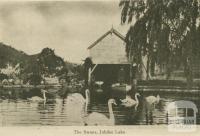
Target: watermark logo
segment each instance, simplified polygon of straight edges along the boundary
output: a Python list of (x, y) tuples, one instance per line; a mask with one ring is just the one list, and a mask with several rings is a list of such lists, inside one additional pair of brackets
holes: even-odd
[(191, 132), (196, 130), (196, 114), (198, 111), (197, 107), (193, 102), (189, 101), (185, 101), (181, 100), (182, 101), (175, 101), (168, 104), (167, 109), (168, 129), (169, 131), (176, 132)]

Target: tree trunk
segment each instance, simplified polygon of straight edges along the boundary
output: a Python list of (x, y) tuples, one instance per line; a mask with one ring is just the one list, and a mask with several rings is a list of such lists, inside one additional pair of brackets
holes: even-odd
[[(137, 88), (137, 83), (139, 75), (137, 74), (139, 73), (138, 70), (139, 72), (138, 63), (137, 65), (134, 69), (134, 74), (135, 74), (132, 78), (132, 84), (131, 82), (133, 91), (135, 91)], [(133, 73), (133, 70), (132, 71)]]
[(193, 20), (192, 25), (191, 29), (190, 27), (191, 32), (189, 36), (189, 41), (187, 47), (188, 55), (186, 59), (186, 71), (187, 69), (186, 73), (186, 77), (187, 83), (188, 88), (191, 88), (193, 83), (193, 48), (195, 45), (195, 40), (196, 28), (195, 24), (196, 24), (195, 20)]
[(151, 63), (150, 59), (150, 55), (148, 55), (147, 60), (147, 67), (146, 71), (147, 75), (146, 80), (150, 80), (150, 61)]
[(192, 62), (191, 58), (188, 58), (186, 62), (185, 75), (186, 75), (187, 87), (190, 88), (192, 87), (193, 81), (193, 73), (192, 66)]
[(167, 63), (166, 70), (167, 70), (166, 72), (167, 76), (166, 74), (166, 79), (169, 80), (171, 76), (172, 68), (172, 55), (170, 53), (169, 59)]

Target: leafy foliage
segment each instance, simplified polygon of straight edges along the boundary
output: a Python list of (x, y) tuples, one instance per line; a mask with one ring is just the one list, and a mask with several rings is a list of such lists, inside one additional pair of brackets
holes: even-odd
[(147, 67), (150, 67), (150, 62), (154, 62), (158, 64), (166, 63), (168, 67), (168, 74), (169, 76), (174, 67), (184, 66), (185, 72), (187, 79), (191, 84), (192, 80), (192, 61), (194, 57), (200, 54), (199, 49), (200, 44), (199, 39), (199, 34), (200, 28), (199, 26), (200, 4), (199, 0), (121, 0), (119, 5), (122, 7), (121, 16), (121, 23), (123, 24), (127, 22), (129, 23), (136, 19), (135, 25), (131, 26), (126, 36), (126, 50), (128, 55), (131, 60), (137, 62), (138, 66), (141, 62), (142, 56), (148, 56), (148, 62)]
[[(51, 76), (49, 75), (58, 76), (66, 76), (68, 72), (68, 70), (66, 67), (64, 60), (60, 57), (56, 55), (55, 56), (54, 50), (53, 50), (49, 48), (44, 48), (41, 52), (41, 53), (34, 55), (28, 55), (13, 48), (2, 43), (0, 43), (0, 67), (1, 69), (6, 67), (8, 65), (6, 64), (11, 64), (13, 66), (17, 65), (15, 64), (20, 64), (20, 75), (18, 75), (20, 79), (23, 79), (24, 83), (28, 82), (29, 81), (30, 83), (35, 85), (40, 84), (41, 81), (43, 76)], [(3, 78), (8, 78), (6, 76), (1, 74), (2, 79)]]
[(8, 79), (8, 76), (6, 74), (0, 73), (0, 81), (5, 80), (3, 79)]
[(55, 55), (54, 50), (53, 50), (49, 48), (44, 48), (40, 54), (38, 56), (37, 60), (41, 70), (42, 74), (47, 75), (58, 75), (62, 74), (62, 70), (64, 72), (66, 72), (65, 69), (65, 63), (63, 59)]

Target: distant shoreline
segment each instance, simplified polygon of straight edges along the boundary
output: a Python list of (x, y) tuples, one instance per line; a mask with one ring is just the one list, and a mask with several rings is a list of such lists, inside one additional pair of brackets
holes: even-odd
[(137, 88), (138, 92), (169, 92), (184, 93), (200, 93), (200, 88), (195, 86), (188, 89), (188, 88), (184, 86), (185, 87), (175, 86), (138, 86)]
[[(183, 93), (200, 93), (200, 87), (194, 86), (189, 89), (185, 86), (177, 86), (179, 85), (175, 86), (161, 85), (138, 85), (137, 87), (137, 91), (140, 92), (175, 92), (180, 93), (178, 92)], [(56, 85), (0, 85), (0, 88), (9, 89), (27, 88), (31, 88), (29, 89), (36, 88), (42, 89), (47, 88), (62, 88), (63, 86), (59, 84), (54, 84)]]
[(57, 84), (59, 85), (0, 85), (0, 88), (42, 88), (40, 89), (48, 87), (49, 89), (49, 87), (52, 88), (50, 87), (55, 88), (59, 88), (63, 86), (61, 85)]

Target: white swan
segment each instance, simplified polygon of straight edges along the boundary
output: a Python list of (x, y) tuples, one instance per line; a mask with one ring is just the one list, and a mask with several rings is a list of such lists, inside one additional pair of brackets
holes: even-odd
[(120, 101), (121, 101), (123, 106), (128, 107), (133, 107), (134, 105), (136, 111), (139, 104), (138, 96), (140, 96), (139, 92), (138, 94), (137, 92), (135, 95), (135, 100), (131, 98), (131, 96), (126, 95), (126, 98), (122, 100), (121, 98)]
[(89, 89), (87, 89), (86, 88), (85, 93), (86, 98), (85, 98), (79, 93), (74, 93), (68, 96), (67, 99), (68, 100), (73, 101), (80, 104), (85, 104), (83, 103), (89, 102)]
[(41, 92), (43, 96), (43, 98), (42, 98), (38, 96), (34, 96), (30, 98), (28, 98), (29, 101), (33, 101), (37, 102), (38, 101), (42, 101), (46, 102), (47, 98), (46, 97), (46, 93), (47, 91), (43, 89), (41, 89)]
[(155, 98), (155, 96), (149, 96), (145, 98), (146, 102), (151, 105), (154, 105), (155, 107), (155, 104), (158, 104), (160, 100), (160, 96), (158, 94)]
[(89, 100), (89, 91), (87, 88), (85, 91), (86, 98), (84, 98), (82, 94), (78, 93), (68, 94), (67, 98), (65, 102), (65, 108), (67, 115), (67, 120), (72, 123), (70, 124), (77, 125), (84, 125), (84, 123), (83, 119), (85, 115), (85, 107), (86, 101), (88, 104)]
[[(77, 113), (73, 113), (70, 111), (69, 114), (73, 114), (71, 120), (76, 121), (77, 123), (77, 121), (82, 123), (83, 122), (84, 125), (114, 125), (115, 123), (114, 115), (113, 112), (112, 108), (112, 104), (115, 104), (116, 106), (116, 103), (114, 99), (109, 99), (108, 102), (108, 107), (110, 115), (110, 118), (108, 118), (103, 114), (95, 112), (88, 114), (87, 113), (87, 108), (90, 100), (89, 99), (89, 89), (86, 89), (85, 92), (86, 98), (84, 98), (81, 94), (77, 93), (72, 94), (67, 97), (67, 103), (70, 104), (77, 104), (73, 106), (75, 106), (78, 108), (73, 107), (71, 110), (75, 110), (76, 112)], [(84, 110), (82, 108), (83, 106)], [(84, 111), (83, 112), (83, 113), (80, 112)], [(76, 118), (73, 117), (76, 116)], [(82, 117), (82, 120), (81, 119)]]
[(109, 117), (108, 119), (104, 114), (103, 114), (95, 112), (91, 113), (92, 114), (87, 114), (87, 102), (86, 105), (86, 110), (85, 108), (86, 116), (84, 118), (85, 125), (86, 124), (90, 126), (99, 125), (113, 125), (115, 124), (115, 120), (112, 107), (112, 104), (117, 105), (115, 100), (113, 99), (109, 99), (108, 101)]

